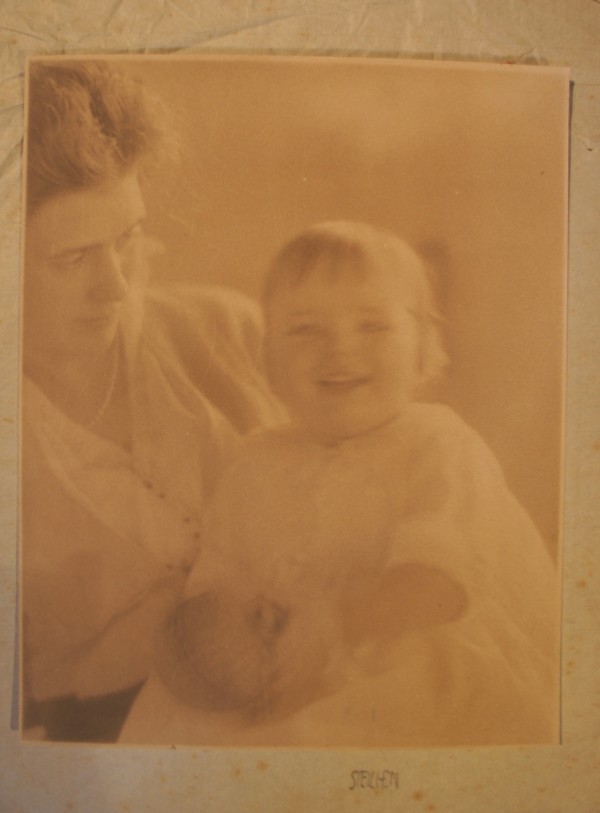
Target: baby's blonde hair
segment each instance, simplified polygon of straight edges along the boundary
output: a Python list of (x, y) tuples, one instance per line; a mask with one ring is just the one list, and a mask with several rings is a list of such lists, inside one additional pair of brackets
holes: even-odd
[(270, 265), (264, 283), (262, 295), (263, 307), (267, 313), (274, 294), (284, 286), (295, 287), (317, 271), (332, 279), (349, 274), (361, 276), (376, 268), (393, 268), (405, 278), (414, 298), (407, 307), (419, 324), (419, 379), (416, 383), (417, 388), (421, 388), (437, 379), (449, 360), (443, 347), (440, 329), (442, 321), (436, 306), (428, 269), (420, 255), (405, 241), (389, 230), (354, 221), (327, 221), (316, 224), (294, 237), (281, 248)]

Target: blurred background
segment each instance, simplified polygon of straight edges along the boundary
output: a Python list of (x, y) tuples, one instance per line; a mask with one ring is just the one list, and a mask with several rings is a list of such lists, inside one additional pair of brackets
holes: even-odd
[(270, 258), (285, 240), (306, 226), (323, 219), (360, 219), (392, 229), (419, 249), (431, 265), (445, 322), (445, 339), (453, 364), (432, 397), (449, 404), (483, 435), (500, 460), (510, 484), (555, 552), (559, 529), (561, 493), (562, 401), (566, 250), (568, 86), (564, 73), (533, 67), (372, 60), (179, 58), (129, 59), (121, 65), (165, 101), (175, 130), (181, 134), (181, 155), (178, 163), (147, 177), (148, 230), (166, 243), (167, 252), (156, 260), (156, 283), (192, 282), (235, 286), (255, 297)]

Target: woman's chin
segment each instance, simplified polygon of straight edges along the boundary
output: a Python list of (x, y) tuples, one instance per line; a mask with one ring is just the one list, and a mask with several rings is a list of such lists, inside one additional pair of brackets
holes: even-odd
[(113, 344), (117, 336), (119, 325), (119, 318), (114, 316), (81, 320), (78, 326), (78, 340), (71, 343), (71, 350), (76, 352), (85, 353), (101, 352), (110, 348)]

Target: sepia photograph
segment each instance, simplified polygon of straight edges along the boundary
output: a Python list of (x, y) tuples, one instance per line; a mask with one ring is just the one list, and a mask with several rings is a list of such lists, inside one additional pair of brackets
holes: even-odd
[(350, 57), (186, 56), (86, 56), (30, 58), (26, 74), (20, 444), (20, 730), (26, 741), (232, 747), (393, 748), (560, 744), (560, 661), (569, 97), (568, 70), (537, 66)]

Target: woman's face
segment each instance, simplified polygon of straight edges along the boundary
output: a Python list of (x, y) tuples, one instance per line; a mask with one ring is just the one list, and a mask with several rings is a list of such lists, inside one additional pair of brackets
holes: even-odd
[(294, 419), (314, 436), (323, 441), (335, 441), (369, 431), (398, 415), (411, 397), (416, 382), (418, 362), (418, 329), (415, 319), (408, 309), (413, 303), (405, 281), (397, 271), (388, 269), (373, 269), (360, 276), (343, 273), (332, 279), (314, 270), (298, 285), (283, 285), (275, 291), (267, 307), (267, 361), (274, 388), (287, 405)]
[(58, 195), (45, 201), (28, 217), (26, 229), (24, 295), (25, 365), (43, 360), (54, 361), (101, 352), (111, 346), (117, 332), (122, 306), (139, 274), (143, 249), (142, 230), (145, 208), (136, 174), (132, 173), (99, 186)]

